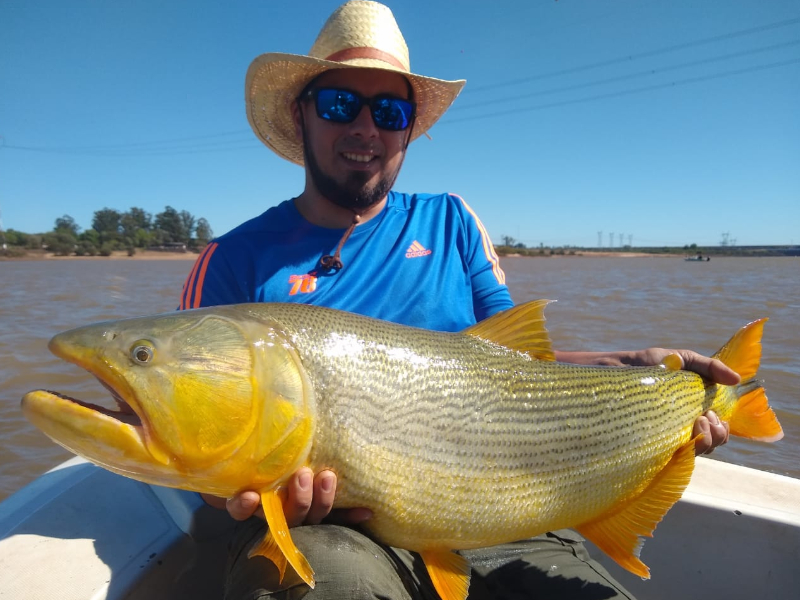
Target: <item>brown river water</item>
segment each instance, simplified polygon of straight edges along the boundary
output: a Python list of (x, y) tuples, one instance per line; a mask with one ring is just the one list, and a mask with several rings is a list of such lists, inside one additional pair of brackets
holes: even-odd
[[(714, 453), (712, 458), (800, 478), (800, 363), (797, 352), (800, 329), (800, 258), (716, 258), (706, 263), (695, 263), (672, 257), (613, 258), (557, 257), (551, 258), (504, 258), (502, 263), (515, 302), (544, 297), (558, 301), (547, 308), (548, 328), (557, 350), (637, 349), (652, 346), (694, 349), (706, 354), (714, 353), (741, 325), (761, 317), (770, 317), (764, 334), (761, 377), (785, 432), (785, 438), (774, 445), (736, 439)], [(180, 290), (193, 262), (185, 260), (78, 259), (74, 260), (0, 261), (0, 501), (51, 467), (72, 456), (33, 428), (22, 416), (18, 403), (25, 392), (38, 388), (58, 390), (90, 402), (107, 403), (107, 392), (87, 373), (52, 356), (47, 349), (48, 338), (61, 331), (92, 322), (171, 311), (177, 307)]]

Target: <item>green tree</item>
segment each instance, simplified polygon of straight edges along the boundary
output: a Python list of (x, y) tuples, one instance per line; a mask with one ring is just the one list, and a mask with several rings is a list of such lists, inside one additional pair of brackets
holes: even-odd
[(213, 232), (208, 221), (204, 218), (200, 217), (197, 222), (195, 233), (199, 248), (200, 247), (204, 247), (213, 237)]
[(505, 235), (501, 237), (502, 243), (502, 245), (507, 246), (514, 246), (516, 242), (514, 238), (510, 236)]
[(92, 227), (99, 235), (101, 244), (110, 244), (115, 245), (119, 238), (121, 214), (116, 210), (108, 208), (104, 208), (95, 212), (92, 223)]
[(66, 214), (56, 219), (54, 229), (55, 232), (63, 232), (70, 235), (74, 238), (78, 237), (80, 228), (72, 217)]
[[(163, 212), (159, 213), (155, 216), (154, 223), (156, 230), (160, 230), (164, 234), (157, 236), (162, 239), (159, 241), (188, 243), (192, 231), (186, 229), (184, 216), (171, 206), (167, 206)], [(190, 216), (186, 211), (182, 211)]]
[(8, 229), (10, 230), (5, 231), (5, 237), (6, 243), (10, 246), (17, 246), (24, 247), (28, 246), (30, 239), (32, 236), (29, 234), (17, 231), (13, 229)]
[(92, 256), (96, 255), (101, 245), (100, 235), (95, 229), (91, 228), (86, 230), (82, 233), (80, 235), (78, 239), (78, 247), (81, 253), (83, 253), (78, 255), (88, 255)]
[(192, 214), (185, 210), (180, 212), (180, 217), (187, 243), (192, 238), (195, 230), (196, 224), (196, 219)]
[(43, 239), (44, 244), (49, 251), (59, 256), (69, 256), (74, 252), (77, 244), (77, 238), (71, 232), (66, 229), (62, 229), (44, 234)]
[(145, 247), (149, 245), (151, 240), (150, 232), (152, 227), (152, 216), (141, 208), (133, 207), (128, 211), (121, 215), (120, 223), (122, 236), (126, 246)]

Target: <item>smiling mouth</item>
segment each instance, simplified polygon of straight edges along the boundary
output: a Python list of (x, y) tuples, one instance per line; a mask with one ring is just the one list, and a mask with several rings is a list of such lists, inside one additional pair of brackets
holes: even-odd
[(369, 154), (360, 154), (348, 152), (344, 152), (342, 155), (348, 160), (366, 164), (377, 158), (376, 156)]

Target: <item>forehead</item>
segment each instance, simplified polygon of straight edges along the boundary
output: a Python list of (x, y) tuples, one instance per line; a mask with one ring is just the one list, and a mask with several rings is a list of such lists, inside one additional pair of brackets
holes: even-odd
[(409, 82), (402, 74), (390, 71), (377, 69), (332, 69), (319, 76), (315, 83), (315, 87), (326, 86), (334, 86), (346, 88), (367, 96), (373, 96), (381, 94), (391, 94), (407, 99), (409, 92)]

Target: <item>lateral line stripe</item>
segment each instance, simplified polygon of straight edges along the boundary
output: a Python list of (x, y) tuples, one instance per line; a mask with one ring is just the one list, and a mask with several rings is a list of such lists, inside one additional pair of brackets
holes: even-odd
[(183, 288), (181, 295), (181, 301), (179, 306), (179, 310), (186, 310), (188, 306), (190, 296), (191, 296), (190, 292), (191, 286), (196, 274), (199, 265), (208, 249), (208, 245), (203, 251), (195, 262), (192, 269), (185, 282)]
[(492, 265), (492, 270), (499, 284), (505, 284), (505, 275), (499, 264), (499, 259), (494, 250), (494, 247), (486, 230), (480, 219), (463, 198), (456, 194), (450, 193), (449, 195), (454, 197), (461, 201), (465, 208), (473, 217), (476, 221), (478, 227), (481, 234), (483, 248), (487, 259)]
[(199, 308), (200, 306), (202, 295), (202, 289), (206, 273), (210, 259), (219, 244), (216, 243), (211, 243), (202, 260), (202, 265), (200, 269), (198, 277), (194, 287), (195, 294), (194, 295), (194, 299), (192, 303), (192, 308)]

